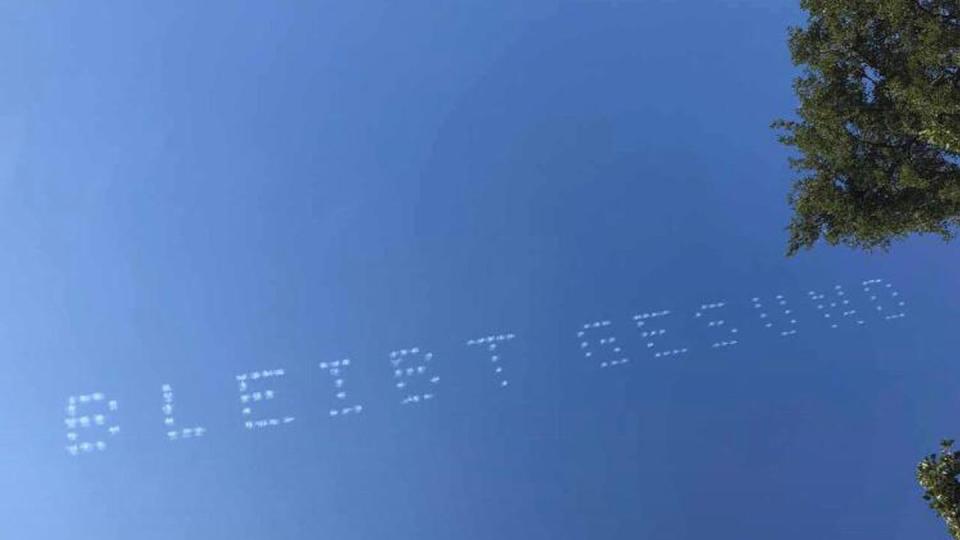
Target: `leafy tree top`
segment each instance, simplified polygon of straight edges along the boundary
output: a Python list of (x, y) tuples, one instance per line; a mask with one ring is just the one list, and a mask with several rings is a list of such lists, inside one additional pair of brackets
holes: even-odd
[(925, 458), (918, 464), (916, 474), (918, 481), (925, 491), (923, 498), (929, 502), (929, 506), (937, 512), (944, 520), (952, 537), (956, 540), (960, 540), (960, 482), (956, 479), (960, 471), (960, 453), (951, 450), (954, 441), (946, 440), (941, 443), (941, 451), (940, 455), (932, 454)]
[(790, 160), (792, 168), (799, 173), (788, 199), (795, 212), (789, 225), (788, 256), (813, 246), (818, 240), (870, 250), (888, 248), (892, 240), (914, 233), (933, 233), (950, 240), (960, 222), (960, 12), (960, 0), (800, 0), (809, 17), (804, 27), (790, 28), (789, 47), (794, 63), (804, 69), (793, 85), (800, 102), (797, 120), (778, 120), (772, 125), (780, 130), (779, 141), (798, 150), (800, 155)]

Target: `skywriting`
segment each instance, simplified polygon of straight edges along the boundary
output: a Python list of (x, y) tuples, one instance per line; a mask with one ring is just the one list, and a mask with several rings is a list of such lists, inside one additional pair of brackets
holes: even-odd
[[(640, 312), (627, 317), (589, 321), (573, 332), (572, 347), (577, 348), (582, 359), (598, 369), (622, 369), (638, 360), (677, 357), (735, 347), (754, 333), (769, 333), (780, 339), (797, 335), (807, 320), (829, 330), (879, 323), (890, 323), (906, 316), (906, 303), (891, 283), (875, 277), (848, 289), (838, 283), (827, 290), (809, 290), (805, 294), (754, 296), (745, 301), (715, 301), (683, 310), (666, 309)], [(292, 376), (287, 367), (273, 367), (233, 375), (237, 391), (237, 417), (231, 422), (239, 428), (252, 431), (285, 427), (296, 422), (297, 416), (281, 406), (284, 387)], [(123, 434), (115, 416), (121, 405), (108, 391), (97, 390), (67, 397), (65, 410), (66, 453), (75, 456), (105, 451)], [(385, 355), (384, 375), (392, 377), (396, 403), (401, 406), (424, 406), (437, 400), (442, 393), (441, 377), (437, 365), (439, 355), (421, 345), (388, 351)], [(510, 331), (466, 339), (464, 343), (468, 349), (481, 352), (482, 360), (488, 364), (492, 387), (505, 391), (520, 388), (511, 384), (509, 373), (510, 347), (520, 336)], [(353, 361), (350, 357), (316, 363), (329, 382), (327, 391), (333, 395), (326, 413), (329, 418), (343, 418), (362, 415), (365, 405), (352, 397), (348, 377)], [(159, 386), (159, 407), (163, 420), (157, 435), (171, 442), (207, 437), (208, 429), (205, 425), (184, 425), (177, 420), (175, 388), (166, 382)], [(674, 329), (683, 321), (695, 323), (690, 327), (700, 330), (702, 347), (693, 347), (690, 334), (677, 335)], [(733, 313), (737, 307), (747, 309), (748, 317), (737, 318)], [(806, 320), (797, 310), (805, 310)]]

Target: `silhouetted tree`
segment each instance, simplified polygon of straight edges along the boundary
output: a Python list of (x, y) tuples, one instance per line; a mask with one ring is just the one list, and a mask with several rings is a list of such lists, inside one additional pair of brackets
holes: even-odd
[(793, 86), (800, 102), (797, 120), (777, 120), (772, 126), (781, 130), (779, 140), (799, 151), (799, 157), (791, 158), (791, 166), (799, 173), (788, 200), (795, 211), (789, 226), (788, 256), (813, 246), (819, 239), (868, 250), (888, 248), (892, 240), (914, 233), (932, 233), (951, 239), (960, 219), (960, 0), (800, 0), (808, 16), (805, 27), (790, 28), (789, 47), (794, 63), (804, 69)]

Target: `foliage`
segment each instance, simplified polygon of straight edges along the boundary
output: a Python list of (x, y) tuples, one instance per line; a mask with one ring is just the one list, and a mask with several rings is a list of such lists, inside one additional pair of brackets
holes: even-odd
[(788, 256), (813, 246), (818, 240), (871, 250), (888, 248), (892, 240), (914, 233), (932, 233), (951, 240), (960, 219), (960, 0), (800, 0), (808, 16), (805, 27), (790, 27), (789, 47), (794, 63), (804, 69), (793, 85), (800, 102), (797, 120), (777, 120), (772, 126), (780, 130), (779, 141), (798, 150), (801, 155), (789, 161), (799, 174), (788, 199), (795, 212), (789, 225)]
[(918, 481), (925, 491), (923, 498), (929, 502), (929, 506), (937, 512), (946, 522), (949, 532), (955, 540), (960, 540), (960, 482), (956, 479), (960, 471), (960, 452), (950, 451), (954, 441), (946, 440), (941, 443), (941, 455), (933, 454), (923, 459), (918, 465), (916, 475)]

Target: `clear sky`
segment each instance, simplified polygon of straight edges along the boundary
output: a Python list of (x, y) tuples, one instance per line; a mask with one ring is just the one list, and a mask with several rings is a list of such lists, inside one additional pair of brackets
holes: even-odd
[[(785, 33), (801, 16), (794, 0), (680, 1), (284, 2), (7, 2), (0, 6), (0, 395), (0, 537), (15, 539), (640, 539), (907, 539), (943, 537), (942, 526), (920, 498), (912, 468), (942, 437), (957, 435), (957, 246), (922, 237), (873, 255), (826, 247), (785, 260), (786, 197), (792, 173), (768, 123), (795, 107)], [(105, 440), (106, 450), (69, 455), (67, 399), (96, 393), (104, 400), (79, 404), (74, 419), (106, 413), (106, 426), (78, 430), (78, 443)], [(287, 424), (246, 430), (237, 375), (279, 369), (285, 374), (251, 381), (246, 392), (274, 390), (274, 398), (253, 404), (250, 419), (295, 417)], [(826, 320), (809, 294), (832, 293), (839, 284), (858, 314)], [(204, 426), (204, 436), (168, 441), (162, 384), (172, 385), (176, 430)], [(414, 366), (431, 352), (427, 375), (395, 378), (390, 351), (417, 348), (400, 366)], [(347, 358), (342, 400), (320, 364)], [(498, 344), (496, 365), (477, 337), (514, 334)], [(434, 399), (402, 405), (406, 391), (432, 394)], [(331, 418), (329, 409), (345, 404), (364, 410)], [(622, 350), (615, 358), (599, 339), (609, 335)], [(908, 316), (887, 321), (902, 300)], [(604, 368), (600, 363), (623, 356), (631, 362)], [(886, 279), (864, 294), (862, 280)], [(663, 328), (652, 348), (643, 334)], [(593, 320), (610, 326), (576, 333)]]

